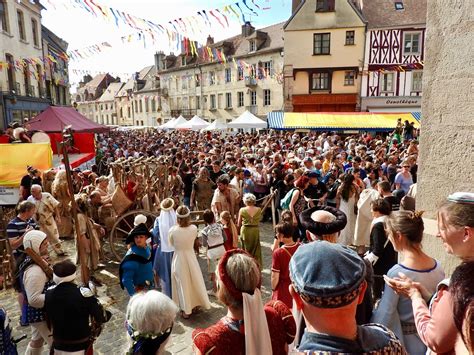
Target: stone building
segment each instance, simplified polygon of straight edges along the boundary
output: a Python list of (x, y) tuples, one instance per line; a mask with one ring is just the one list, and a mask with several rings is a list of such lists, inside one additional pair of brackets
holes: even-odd
[(44, 75), (45, 85), (39, 87), (41, 97), (45, 97), (50, 100), (52, 104), (57, 105), (70, 106), (70, 98), (69, 91), (70, 87), (68, 69), (68, 60), (64, 55), (67, 51), (68, 43), (59, 37), (43, 25), (41, 27), (43, 51), (43, 57), (48, 59), (44, 60), (45, 66), (45, 71)]
[(159, 92), (159, 78), (157, 75), (156, 67), (152, 65), (144, 68), (138, 72), (124, 84), (115, 97), (115, 102), (117, 110), (118, 121), (118, 125), (125, 126), (157, 126), (159, 121), (161, 108)]
[(283, 32), (282, 23), (259, 29), (256, 29), (248, 22), (243, 25), (241, 34), (215, 43), (210, 35), (206, 44), (211, 51), (223, 53), (226, 59), (214, 60), (182, 53), (176, 56), (172, 54), (167, 56), (160, 53), (156, 56), (156, 65), (159, 69), (158, 73), (160, 77), (163, 116), (164, 120), (181, 115), (188, 118), (197, 115), (210, 121), (217, 119), (229, 121), (237, 117), (246, 110), (265, 119), (268, 112), (283, 109), (283, 100), (281, 78), (281, 74), (283, 66)]
[(285, 47), (284, 85), (285, 111), (304, 112), (328, 112), (351, 111), (359, 110), (361, 74), (364, 59), (365, 37), (365, 23), (361, 13), (351, 1), (345, 0), (293, 0), (293, 13), (284, 26)]
[(84, 76), (83, 80), (80, 82), (75, 94), (74, 95), (74, 105), (78, 111), (92, 121), (99, 123), (101, 118), (100, 108), (98, 100), (105, 91), (109, 84), (117, 80), (109, 74), (98, 74), (93, 78), (89, 75)]
[(133, 115), (134, 119), (134, 125), (141, 126), (156, 126), (160, 125), (162, 121), (161, 114), (161, 109), (159, 92), (160, 88), (160, 80), (157, 74), (157, 69), (155, 65), (144, 68), (141, 72), (141, 79), (135, 79), (133, 93), (133, 105), (134, 111)]
[(50, 102), (45, 95), (44, 69), (41, 33), (41, 11), (43, 7), (38, 0), (32, 1), (0, 0), (0, 64), (2, 68), (0, 72), (0, 128), (4, 128), (12, 121), (22, 122), (24, 118), (31, 118), (49, 106)]
[(361, 90), (361, 111), (392, 112), (421, 112), (422, 83), (425, 49), (426, 11), (427, 0), (407, 0), (396, 2), (381, 0), (355, 0), (354, 2), (362, 13), (367, 22), (367, 33), (364, 65)]
[(124, 84), (125, 83), (119, 82), (111, 82), (104, 92), (97, 101), (98, 117), (98, 123), (108, 125), (119, 125), (116, 105), (115, 101), (115, 97), (118, 93)]

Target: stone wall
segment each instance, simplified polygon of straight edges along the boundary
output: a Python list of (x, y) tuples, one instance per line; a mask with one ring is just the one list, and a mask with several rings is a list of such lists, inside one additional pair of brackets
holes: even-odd
[(474, 191), (474, 53), (471, 46), (474, 41), (474, 2), (470, 0), (430, 0), (428, 8), (427, 19), (426, 58), (424, 67), (421, 135), (420, 140), (419, 175), (417, 191), (417, 209), (426, 210), (425, 231), (424, 248), (427, 253), (441, 262), (447, 274), (451, 274), (459, 260), (451, 256), (447, 255), (439, 238), (435, 238), (437, 231), (435, 218), (438, 204), (451, 193), (457, 191)]
[(417, 200), (417, 208), (426, 211), (426, 216), (434, 219), (437, 205), (449, 194), (456, 191), (474, 191), (474, 53), (471, 46), (474, 41), (474, 2), (470, 0), (431, 0), (428, 7), (427, 20), (426, 57), (423, 82), (422, 123), (420, 142), (419, 173)]

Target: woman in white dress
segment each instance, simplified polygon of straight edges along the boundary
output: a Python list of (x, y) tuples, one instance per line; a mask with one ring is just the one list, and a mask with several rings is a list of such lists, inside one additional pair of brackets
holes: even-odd
[(338, 240), (339, 243), (347, 246), (353, 244), (357, 210), (357, 204), (359, 196), (359, 188), (355, 183), (355, 179), (353, 175), (348, 173), (343, 177), (343, 181), (336, 194), (336, 207), (346, 214), (347, 220), (346, 227), (342, 230)]
[(177, 224), (169, 229), (169, 244), (175, 248), (171, 269), (172, 287), (172, 296), (173, 300), (181, 309), (183, 318), (189, 318), (194, 308), (200, 306), (206, 309), (210, 309), (210, 305), (203, 276), (193, 249), (194, 242), (198, 235), (196, 226), (190, 223), (190, 210), (185, 206), (181, 206), (176, 210)]

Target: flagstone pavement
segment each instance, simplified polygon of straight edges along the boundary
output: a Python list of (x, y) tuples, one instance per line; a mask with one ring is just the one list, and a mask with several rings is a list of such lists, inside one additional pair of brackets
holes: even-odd
[[(126, 292), (120, 288), (118, 280), (118, 263), (114, 261), (108, 261), (104, 269), (96, 273), (104, 285), (98, 288), (98, 296), (112, 313), (112, 318), (104, 327), (102, 333), (94, 345), (94, 354), (126, 354), (130, 345), (124, 325), (126, 307), (129, 299)], [(171, 338), (167, 346), (167, 354), (193, 354), (191, 334), (196, 327), (204, 328), (213, 324), (225, 314), (225, 309), (214, 297), (210, 297), (211, 309), (199, 311), (187, 320), (178, 315), (173, 330)], [(21, 341), (18, 345), (19, 354), (23, 354), (26, 348), (30, 334), (30, 328), (19, 326), (19, 308), (15, 292), (11, 289), (0, 291), (0, 305), (6, 309), (14, 328), (14, 337), (18, 338), (25, 333), (28, 338)], [(265, 302), (269, 299), (271, 292), (270, 279), (271, 257), (271, 247), (274, 235), (271, 223), (261, 223), (261, 240), (264, 265), (263, 275), (262, 294)], [(212, 288), (206, 274), (207, 266), (203, 248), (198, 258), (208, 288)], [(62, 242), (72, 260), (75, 260), (75, 246), (73, 240), (67, 240)], [(45, 349), (44, 354), (50, 354)]]

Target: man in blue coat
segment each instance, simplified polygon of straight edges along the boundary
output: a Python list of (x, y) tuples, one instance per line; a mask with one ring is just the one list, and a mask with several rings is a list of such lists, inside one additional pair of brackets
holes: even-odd
[(123, 290), (125, 287), (130, 296), (134, 295), (137, 292), (154, 288), (153, 287), (153, 273), (151, 251), (150, 247), (147, 244), (147, 239), (152, 237), (152, 236), (145, 224), (142, 223), (135, 227), (127, 236), (126, 243), (131, 245), (120, 265), (119, 272), (120, 284)]

